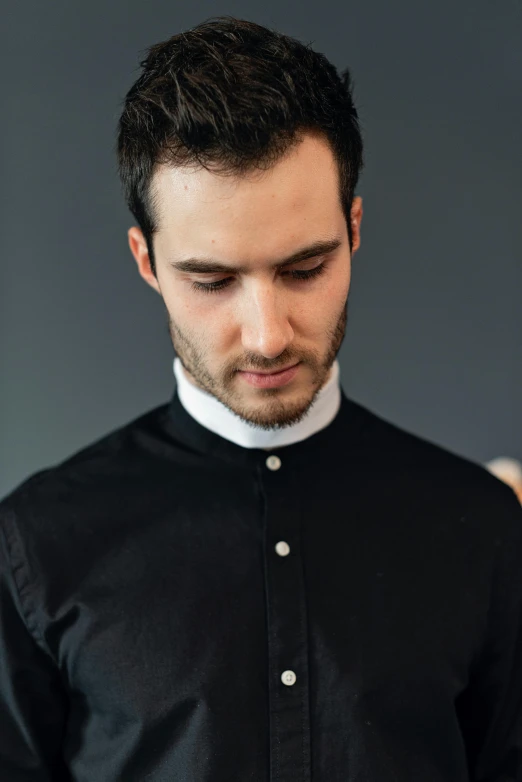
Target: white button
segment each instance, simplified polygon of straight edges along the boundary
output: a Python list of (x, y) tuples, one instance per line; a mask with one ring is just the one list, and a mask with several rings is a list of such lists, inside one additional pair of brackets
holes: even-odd
[(280, 541), (276, 544), (275, 549), (278, 555), (282, 556), (286, 556), (290, 553), (290, 548), (286, 541)]
[(284, 684), (288, 686), (292, 686), (296, 681), (296, 675), (293, 671), (289, 670), (286, 671), (285, 670), (281, 676), (281, 679)]
[(281, 461), (279, 457), (275, 455), (272, 455), (267, 458), (266, 462), (266, 466), (271, 470), (276, 470), (280, 468), (281, 466)]

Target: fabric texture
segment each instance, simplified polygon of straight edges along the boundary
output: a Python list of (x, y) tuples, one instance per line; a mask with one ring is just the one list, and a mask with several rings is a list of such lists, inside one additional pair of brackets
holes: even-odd
[(513, 491), (481, 466), (402, 429), (341, 393), (341, 406), (329, 425), (273, 454), (257, 447), (245, 448), (200, 425), (183, 407), (175, 390), (169, 402), (145, 413), (57, 464), (30, 476), (0, 502), (0, 780), (7, 782), (500, 782), (522, 781), (522, 510)]

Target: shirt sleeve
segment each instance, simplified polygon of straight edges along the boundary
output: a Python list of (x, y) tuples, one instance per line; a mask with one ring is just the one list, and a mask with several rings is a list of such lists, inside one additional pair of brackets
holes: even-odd
[(7, 782), (65, 782), (71, 779), (61, 756), (61, 744), (67, 716), (67, 698), (56, 666), (38, 634), (31, 611), (30, 597), (32, 593), (15, 523), (14, 513), (0, 506), (0, 780)]
[(497, 507), (498, 530), (494, 540), (496, 558), (488, 616), (486, 638), (471, 674), (467, 689), (461, 698), (464, 717), (463, 728), (468, 754), (470, 782), (522, 782), (522, 507), (513, 490), (506, 485), (503, 502)]

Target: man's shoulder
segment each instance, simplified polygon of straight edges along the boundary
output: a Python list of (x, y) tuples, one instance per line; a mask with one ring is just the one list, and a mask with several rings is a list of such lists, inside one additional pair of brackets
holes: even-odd
[(487, 510), (506, 508), (509, 515), (518, 518), (518, 523), (522, 524), (522, 508), (513, 489), (494, 475), (479, 461), (459, 453), (419, 433), (414, 432), (367, 407), (358, 404), (359, 411), (364, 416), (363, 439), (365, 461), (379, 478), (379, 484), (393, 484), (424, 498), (427, 504), (443, 504), (453, 498), (462, 507), (466, 504)]
[(53, 507), (56, 503), (70, 501), (74, 497), (79, 502), (91, 492), (103, 491), (110, 481), (118, 481), (119, 477), (132, 470), (134, 464), (138, 470), (138, 464), (146, 457), (147, 449), (142, 446), (148, 437), (154, 437), (168, 404), (162, 404), (141, 414), (86, 444), (57, 463), (42, 468), (30, 474), (13, 488), (0, 501), (0, 520), (5, 513), (12, 513), (17, 509), (33, 507), (43, 509), (47, 506)]

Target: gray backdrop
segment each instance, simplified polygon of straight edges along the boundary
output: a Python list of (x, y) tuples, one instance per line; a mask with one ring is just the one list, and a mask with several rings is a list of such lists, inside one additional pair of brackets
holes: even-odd
[(359, 2), (181, 2), (146, 0), (20, 2), (3, 7), (2, 77), (2, 188), (0, 496), (37, 470), (47, 467), (151, 408), (168, 401), (173, 390), (172, 349), (161, 298), (140, 279), (125, 236), (132, 219), (121, 197), (114, 155), (115, 128), (123, 97), (135, 78), (146, 47), (216, 14), (231, 14), (266, 24), (314, 45), (340, 67), (351, 67), (366, 146), (366, 167), (356, 194), (363, 196), (362, 246), (354, 258), (348, 329), (340, 355), (342, 384), (348, 395), (396, 424), (480, 462), (502, 454), (522, 458), (522, 364), (521, 249), (522, 5), (518, 0)]

